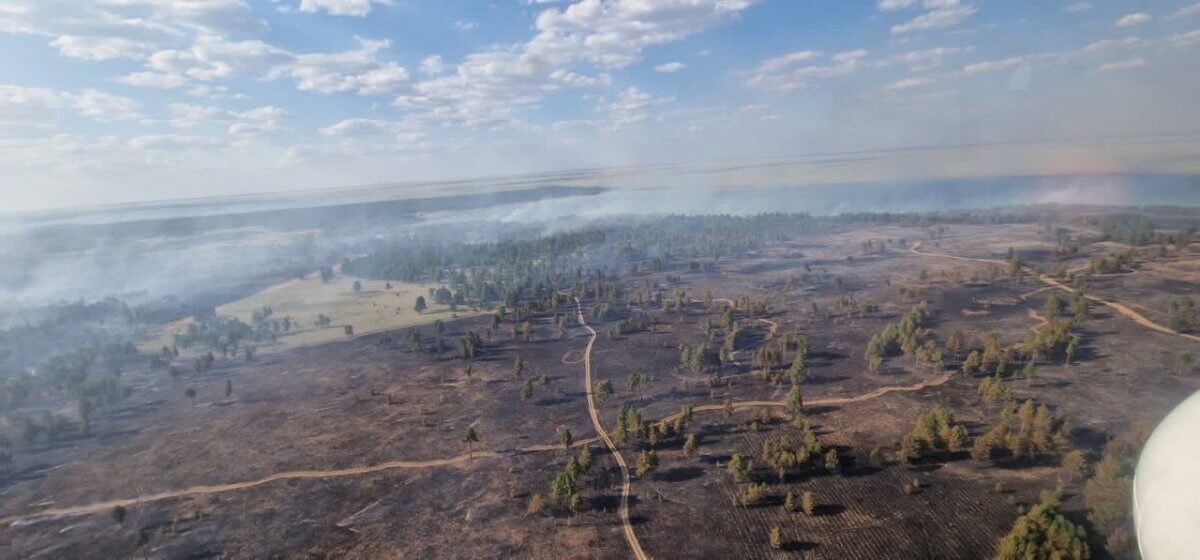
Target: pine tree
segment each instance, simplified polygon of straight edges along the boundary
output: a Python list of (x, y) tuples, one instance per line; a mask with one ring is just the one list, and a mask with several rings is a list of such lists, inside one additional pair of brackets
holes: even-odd
[(639, 478), (652, 473), (659, 465), (659, 459), (655, 450), (648, 450), (640, 453), (637, 460), (636, 473)]
[(801, 503), (801, 509), (805, 515), (810, 516), (814, 515), (816, 505), (815, 503), (815, 499), (811, 491), (806, 491), (802, 494)]
[(473, 444), (479, 442), (479, 437), (473, 426), (468, 426), (465, 430), (462, 437), (462, 442), (466, 444), (468, 448), (468, 452), (469, 460), (473, 455)]
[(683, 450), (684, 455), (690, 457), (695, 453), (698, 443), (697, 434), (689, 434), (686, 440), (684, 445)]
[(801, 390), (798, 384), (792, 386), (792, 387), (788, 394), (787, 399), (788, 406), (794, 418), (798, 418), (802, 416), (804, 411), (803, 399)]

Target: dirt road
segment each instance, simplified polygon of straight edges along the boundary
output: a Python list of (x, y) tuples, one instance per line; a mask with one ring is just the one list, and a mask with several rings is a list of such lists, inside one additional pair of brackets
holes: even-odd
[(46, 509), (32, 514), (6, 517), (0, 520), (0, 526), (33, 521), (41, 518), (83, 515), (97, 513), (106, 513), (118, 506), (127, 507), (170, 499), (189, 496), (214, 494), (250, 488), (281, 480), (296, 479), (311, 479), (354, 476), (395, 469), (425, 468), (455, 465), (474, 459), (498, 457), (498, 453), (491, 451), (476, 451), (472, 453), (449, 458), (423, 461), (394, 461), (368, 466), (330, 470), (290, 471), (273, 474), (257, 480), (225, 484), (197, 486), (135, 497), (102, 502), (79, 506)]
[[(1094, 295), (1084, 294), (1087, 300), (1106, 306), (1138, 324), (1155, 331), (1165, 334), (1177, 336), (1195, 341), (1200, 342), (1200, 336), (1186, 333), (1182, 333), (1168, 327), (1156, 323), (1129, 307), (1121, 303), (1104, 299)], [(996, 265), (1007, 266), (1008, 263), (1003, 260), (966, 257), (942, 253), (936, 253), (921, 251), (919, 242), (909, 249), (914, 254), (925, 256), (977, 262)], [(1052, 278), (1043, 275), (1038, 279), (1047, 285), (1072, 294), (1074, 289)]]
[[(941, 385), (949, 381), (952, 376), (949, 372), (938, 377), (907, 386), (892, 386), (879, 388), (870, 392), (850, 397), (828, 397), (803, 401), (805, 406), (828, 406), (848, 404), (874, 399), (893, 392), (911, 392)], [(753, 401), (741, 401), (732, 403), (733, 408), (762, 407), (786, 407), (790, 406), (786, 401), (770, 400), (755, 400)], [(694, 407), (693, 412), (717, 411), (725, 409), (723, 404), (709, 404)], [(673, 422), (681, 413), (677, 413), (658, 420), (665, 422)]]
[(621, 469), (623, 478), (621, 502), (619, 511), (626, 539), (636, 560), (648, 560), (649, 558), (642, 548), (630, 520), (629, 497), (631, 490), (631, 482), (628, 465), (617, 447), (603, 427), (599, 417), (599, 412), (596, 406), (593, 391), (591, 358), (594, 345), (598, 337), (597, 332), (586, 322), (580, 301), (576, 296), (578, 321), (589, 333), (589, 339), (584, 354), (584, 382), (589, 412), (595, 431), (604, 442)]
[[(202, 485), (130, 498), (118, 499), (78, 506), (46, 509), (29, 514), (0, 518), (0, 526), (52, 517), (74, 516), (109, 512), (116, 506), (128, 507), (170, 499), (221, 493), (246, 489), (281, 480), (296, 479), (315, 479), (357, 476), (395, 469), (412, 469), (453, 466), (475, 459), (502, 457), (505, 453), (486, 450), (482, 450), (449, 458), (420, 461), (392, 461), (373, 465), (329, 470), (287, 471), (273, 474), (256, 480), (214, 485)], [(516, 448), (517, 453), (554, 451), (563, 449), (562, 444), (546, 444)], [(598, 436), (574, 441), (571, 447), (579, 447), (600, 441)]]

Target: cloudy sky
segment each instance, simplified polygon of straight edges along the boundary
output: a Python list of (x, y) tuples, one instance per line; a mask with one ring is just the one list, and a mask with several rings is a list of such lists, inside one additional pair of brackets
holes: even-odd
[[(0, 211), (649, 163), (682, 162), (903, 148), (1096, 139), (1138, 141), (1200, 134), (1200, 4), (1193, 0), (426, 0), (0, 0)], [(1138, 171), (1154, 170), (1155, 158), (1141, 158)]]

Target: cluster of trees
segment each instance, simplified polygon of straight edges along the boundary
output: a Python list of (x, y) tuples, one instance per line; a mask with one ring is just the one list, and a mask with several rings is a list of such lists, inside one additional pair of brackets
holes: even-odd
[(783, 366), (787, 352), (794, 352), (789, 368), (785, 372), (794, 384), (802, 383), (807, 376), (808, 371), (806, 361), (808, 346), (808, 340), (804, 333), (797, 331), (792, 331), (778, 336), (776, 345), (764, 344), (755, 351), (752, 363), (760, 372), (765, 379), (770, 379), (775, 382), (780, 381), (772, 372), (773, 368)]
[(1018, 405), (1014, 400), (1002, 409), (1000, 420), (985, 434), (977, 438), (971, 452), (973, 458), (979, 461), (997, 461), (1007, 458), (1015, 461), (1032, 462), (1058, 458), (1069, 446), (1070, 425), (1064, 413), (1054, 413), (1044, 404), (1036, 405), (1031, 398)]
[(985, 405), (990, 408), (999, 405), (1007, 405), (1015, 400), (1011, 389), (1000, 376), (983, 377), (978, 386), (977, 393)]
[(1012, 530), (1001, 540), (995, 560), (1027, 560), (1032, 559), (1085, 560), (1090, 558), (1086, 532), (1083, 528), (1073, 523), (1060, 513), (1061, 498), (1056, 492), (1042, 492), (1038, 503), (1032, 507), (1015, 521)]
[(899, 321), (888, 326), (880, 333), (873, 336), (868, 342), (865, 353), (868, 364), (868, 369), (872, 372), (877, 372), (886, 356), (898, 349), (917, 359), (924, 359), (939, 366), (944, 360), (943, 354), (924, 327), (931, 313), (927, 302), (923, 301), (916, 305)]
[(1111, 554), (1119, 557), (1132, 555), (1135, 545), (1132, 516), (1132, 484), (1137, 461), (1144, 443), (1149, 436), (1150, 426), (1140, 422), (1106, 444), (1101, 460), (1095, 465), (1093, 475), (1084, 486), (1083, 496), (1089, 511), (1088, 518), (1096, 532), (1105, 537), (1106, 547)]
[(981, 338), (982, 350), (977, 348), (971, 350), (961, 364), (961, 370), (964, 375), (972, 376), (981, 374), (1003, 377), (1020, 373), (1023, 377), (1033, 377), (1038, 360), (1047, 357), (1064, 357), (1067, 363), (1076, 355), (1083, 342), (1082, 336), (1075, 331), (1074, 321), (1052, 320), (1035, 332), (1031, 332), (1021, 344), (1006, 345), (1000, 335), (994, 332), (985, 333)]
[(1168, 309), (1170, 316), (1170, 324), (1172, 329), (1182, 332), (1195, 332), (1200, 330), (1200, 306), (1198, 306), (1196, 300), (1189, 296), (1180, 296), (1170, 300), (1168, 304)]
[(1035, 332), (1029, 333), (1021, 347), (1022, 353), (1026, 361), (1026, 368), (1032, 370), (1036, 361), (1041, 357), (1048, 356), (1063, 357), (1068, 364), (1078, 351), (1082, 343), (1082, 335), (1073, 331), (1072, 322), (1057, 320), (1052, 320)]
[[(594, 457), (590, 446), (584, 446), (577, 455), (572, 455), (563, 469), (554, 478), (551, 484), (550, 497), (554, 504), (565, 507), (573, 513), (577, 513), (585, 509), (585, 502), (580, 490), (580, 484), (584, 476), (590, 472), (595, 463)], [(545, 499), (539, 494), (533, 494), (527, 512), (531, 514), (540, 512), (545, 506)]]
[(694, 373), (698, 373), (714, 371), (720, 371), (722, 365), (721, 354), (719, 350), (711, 347), (706, 343), (702, 343), (695, 347), (682, 346), (680, 357), (680, 366), (684, 368), (689, 369)]
[(1137, 253), (1133, 248), (1128, 250), (1090, 259), (1086, 272), (1090, 274), (1094, 273), (1109, 274), (1120, 272), (1127, 272), (1133, 270), (1137, 264), (1135, 260)]
[(1046, 319), (1051, 321), (1061, 318), (1070, 318), (1075, 324), (1080, 324), (1088, 318), (1088, 303), (1083, 291), (1077, 290), (1069, 295), (1064, 295), (1057, 291), (1051, 292), (1046, 298), (1043, 304), (1043, 315)]
[(626, 334), (644, 331), (653, 326), (656, 322), (652, 317), (645, 313), (639, 311), (631, 313), (630, 316), (616, 321), (610, 329), (609, 334), (613, 338), (622, 336)]
[(1093, 224), (1100, 230), (1103, 240), (1116, 241), (1131, 245), (1137, 246), (1149, 243), (1155, 239), (1156, 227), (1154, 223), (1137, 216), (1108, 216), (1093, 220)]
[(78, 431), (82, 428), (71, 420), (69, 416), (59, 413), (53, 413), (48, 410), (42, 410), (40, 422), (27, 416), (15, 417), (13, 422), (17, 429), (16, 433), (20, 442), (26, 445), (33, 445), (39, 441), (54, 442), (60, 441), (64, 436)]
[(474, 360), (483, 344), (481, 337), (475, 331), (468, 331), (465, 335), (461, 337), (459, 345), (462, 358), (469, 360)]
[(966, 428), (956, 421), (953, 412), (936, 404), (932, 409), (918, 418), (911, 432), (901, 439), (899, 450), (900, 458), (911, 463), (938, 454), (955, 454), (965, 449), (968, 444), (968, 434)]
[(782, 482), (790, 475), (798, 473), (808, 469), (825, 467), (832, 471), (839, 467), (840, 460), (835, 449), (825, 449), (817, 437), (810, 424), (804, 421), (802, 428), (802, 441), (797, 442), (786, 436), (768, 439), (763, 443), (761, 453), (762, 461), (778, 478)]

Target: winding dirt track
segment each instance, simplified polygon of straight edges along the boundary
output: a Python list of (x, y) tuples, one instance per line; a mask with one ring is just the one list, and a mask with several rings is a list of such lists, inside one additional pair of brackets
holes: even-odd
[[(78, 506), (46, 509), (29, 514), (0, 518), (0, 526), (7, 526), (15, 523), (32, 521), (43, 518), (75, 516), (107, 512), (118, 506), (126, 507), (189, 496), (215, 494), (252, 488), (272, 482), (291, 479), (317, 479), (356, 476), (397, 469), (412, 469), (451, 466), (463, 463), (473, 459), (502, 457), (503, 453), (494, 451), (483, 450), (448, 458), (419, 461), (393, 461), (367, 466), (328, 470), (287, 471), (273, 474), (256, 480), (214, 485), (202, 485), (130, 498), (118, 499)], [(546, 444), (518, 448), (517, 453), (552, 451), (563, 449), (562, 445)], [(574, 442), (571, 447), (578, 447), (596, 442), (600, 438), (592, 437)]]
[(449, 458), (423, 461), (394, 461), (368, 466), (331, 470), (295, 471), (280, 472), (257, 480), (225, 484), (198, 486), (123, 499), (119, 499), (79, 506), (46, 509), (32, 514), (7, 517), (0, 520), (0, 527), (19, 522), (25, 522), (48, 517), (73, 516), (107, 512), (118, 506), (127, 507), (186, 496), (214, 494), (250, 488), (276, 481), (291, 479), (308, 479), (353, 476), (395, 469), (406, 469), (448, 466), (465, 462), (475, 458), (487, 458), (498, 457), (499, 453), (491, 451), (477, 451)]
[[(1177, 336), (1200, 342), (1200, 335), (1182, 333), (1153, 321), (1129, 307), (1121, 303), (1103, 299), (1095, 295), (1085, 294), (1086, 299), (1113, 309), (1119, 314), (1149, 329), (1165, 334)], [(921, 251), (919, 242), (909, 249), (914, 254), (931, 257), (936, 257), (998, 265), (1007, 265), (1005, 261), (990, 259), (958, 256), (944, 253), (936, 253)], [(1047, 276), (1041, 276), (1040, 281), (1050, 286), (1072, 294), (1075, 289)]]
[(603, 427), (600, 419), (593, 392), (591, 359), (593, 347), (598, 337), (597, 332), (586, 322), (580, 301), (576, 296), (577, 313), (579, 323), (588, 331), (590, 336), (584, 354), (584, 382), (590, 417), (596, 432), (608, 448), (621, 469), (623, 478), (621, 502), (619, 511), (626, 539), (636, 560), (650, 560), (642, 548), (630, 520), (629, 497), (631, 490), (631, 481), (627, 463), (613, 441)]
[[(803, 401), (805, 406), (829, 406), (856, 403), (873, 399), (895, 392), (912, 392), (941, 385), (949, 381), (953, 377), (949, 372), (938, 377), (907, 386), (896, 386), (882, 387), (870, 392), (850, 397), (828, 397)], [(753, 401), (741, 401), (732, 403), (733, 408), (760, 407), (785, 407), (789, 406), (786, 401), (768, 400), (755, 400)], [(705, 412), (723, 410), (724, 404), (707, 404), (693, 407), (693, 412)], [(669, 422), (674, 420), (682, 413), (677, 413), (658, 420)]]

